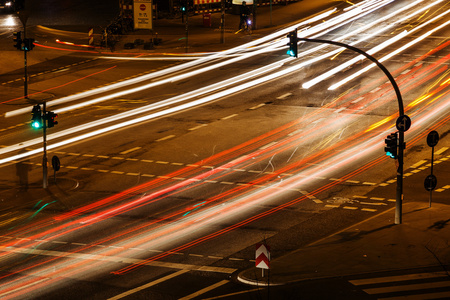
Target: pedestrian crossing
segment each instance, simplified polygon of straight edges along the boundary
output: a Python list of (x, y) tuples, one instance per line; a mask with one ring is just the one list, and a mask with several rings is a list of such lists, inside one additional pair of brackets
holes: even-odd
[(379, 299), (386, 300), (413, 300), (436, 299), (450, 299), (450, 273), (443, 271), (438, 272), (428, 272), (400, 275), (349, 280), (350, 283), (362, 290), (366, 293)]

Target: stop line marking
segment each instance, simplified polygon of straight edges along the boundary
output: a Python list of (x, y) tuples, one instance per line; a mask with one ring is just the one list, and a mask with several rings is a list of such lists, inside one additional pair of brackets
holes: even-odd
[(32, 249), (8, 246), (9, 247), (0, 246), (0, 251), (11, 253), (16, 253), (30, 255), (37, 255), (70, 258), (85, 260), (89, 261), (93, 260), (100, 261), (105, 261), (117, 263), (132, 264), (144, 264), (149, 266), (160, 267), (190, 271), (200, 271), (220, 273), (230, 274), (236, 271), (238, 269), (223, 267), (206, 266), (198, 265), (186, 264), (157, 261), (144, 262), (143, 259), (139, 259), (115, 256), (111, 256), (76, 252), (69, 252), (50, 250)]

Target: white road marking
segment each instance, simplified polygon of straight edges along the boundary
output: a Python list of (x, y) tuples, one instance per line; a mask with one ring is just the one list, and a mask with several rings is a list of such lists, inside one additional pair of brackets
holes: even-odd
[(168, 280), (183, 274), (189, 271), (190, 270), (181, 270), (179, 271), (171, 274), (161, 278), (153, 281), (141, 286), (110, 298), (107, 300), (115, 300), (123, 298), (140, 291), (152, 286)]
[(221, 286), (229, 282), (228, 280), (223, 280), (221, 281), (216, 283), (210, 286), (200, 290), (196, 292), (184, 297), (179, 299), (180, 300), (189, 300), (201, 295), (212, 290)]
[[(130, 264), (142, 264), (143, 260), (139, 259), (122, 257), (82, 253), (77, 253), (49, 250), (32, 249), (0, 246), (0, 251), (14, 253), (28, 254), (49, 256), (71, 258), (87, 260), (94, 260)], [(230, 274), (236, 271), (237, 269), (221, 267), (207, 266), (185, 264), (156, 261), (145, 262), (145, 265), (184, 270), (190, 271), (191, 270)]]

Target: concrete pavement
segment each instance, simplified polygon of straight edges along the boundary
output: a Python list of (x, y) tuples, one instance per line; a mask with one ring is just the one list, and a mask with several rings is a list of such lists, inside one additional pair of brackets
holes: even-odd
[[(403, 204), (403, 219), (402, 224), (394, 225), (394, 208), (331, 235), (281, 257), (274, 259), (270, 262), (270, 285), (291, 283), (305, 280), (346, 276), (367, 273), (436, 266), (442, 265), (442, 271), (448, 271), (450, 263), (450, 206), (438, 203), (433, 203), (430, 209), (427, 202), (409, 202)], [(261, 269), (252, 268), (241, 272), (238, 276), (238, 280), (244, 283), (258, 285), (267, 284), (267, 269), (263, 278)]]

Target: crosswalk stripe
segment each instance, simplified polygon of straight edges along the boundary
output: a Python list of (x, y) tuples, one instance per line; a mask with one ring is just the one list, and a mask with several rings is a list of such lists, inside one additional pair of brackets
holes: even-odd
[(431, 293), (415, 295), (409, 295), (393, 297), (382, 298), (382, 300), (415, 300), (434, 299), (446, 299), (450, 298), (450, 292), (439, 292), (435, 293)]
[(394, 286), (384, 287), (379, 287), (373, 288), (363, 289), (363, 291), (369, 294), (379, 294), (397, 292), (409, 291), (425, 289), (439, 288), (446, 287), (450, 287), (450, 280), (447, 281), (433, 282), (432, 282), (413, 284), (398, 285)]
[[(450, 286), (450, 281), (447, 272), (440, 271), (442, 272), (427, 272), (394, 276), (377, 277), (361, 279), (349, 280), (350, 283), (359, 288), (367, 294), (376, 296), (377, 299), (390, 300), (413, 300), (450, 298), (450, 290), (446, 291), (442, 291), (442, 289), (447, 290)], [(415, 295), (407, 295), (413, 293)]]
[(350, 280), (349, 282), (356, 286), (361, 285), (375, 284), (393, 282), (409, 280), (426, 279), (431, 278), (435, 278), (448, 277), (447, 273), (442, 271), (443, 272), (431, 272), (410, 274), (395, 276), (378, 277), (372, 278), (362, 279)]

